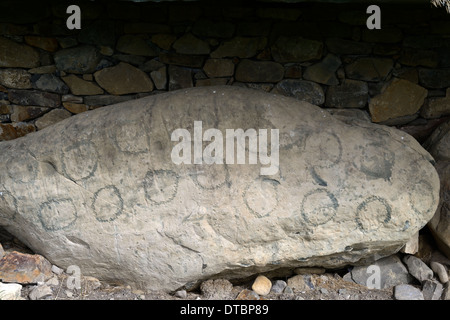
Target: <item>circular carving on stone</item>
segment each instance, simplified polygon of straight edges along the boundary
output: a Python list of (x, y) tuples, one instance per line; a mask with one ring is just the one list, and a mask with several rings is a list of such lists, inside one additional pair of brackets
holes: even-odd
[(342, 157), (342, 145), (340, 139), (336, 134), (324, 131), (322, 132), (317, 132), (312, 134), (306, 138), (304, 150), (305, 154), (310, 155), (311, 157), (311, 165), (315, 168), (328, 168), (338, 164)]
[(245, 203), (249, 210), (255, 215), (260, 218), (269, 215), (278, 205), (279, 198), (278, 193), (278, 188), (279, 182), (271, 179), (257, 179), (250, 183), (247, 187), (243, 195)]
[(41, 204), (38, 210), (38, 216), (44, 229), (47, 231), (54, 231), (68, 228), (76, 222), (77, 218), (77, 211), (76, 207), (71, 199), (55, 199), (48, 201)]
[(92, 208), (95, 214), (96, 218), (99, 222), (107, 222), (114, 221), (123, 211), (123, 200), (119, 191), (116, 187), (111, 185), (100, 189), (94, 194), (94, 198), (92, 204)]
[(417, 183), (413, 185), (409, 194), (411, 206), (416, 214), (421, 215), (428, 214), (434, 206), (435, 202), (435, 198), (431, 190), (433, 190), (432, 186), (427, 182), (422, 180)]
[[(21, 183), (30, 183), (36, 180), (37, 172), (37, 160), (33, 157), (32, 157), (30, 153), (26, 151), (22, 151), (15, 155), (7, 161), (6, 166), (8, 175), (14, 182)], [(18, 158), (21, 161), (17, 161)]]
[(146, 123), (142, 122), (136, 123), (122, 123), (115, 127), (110, 136), (116, 148), (121, 152), (127, 154), (134, 154), (147, 153), (149, 150), (150, 143), (148, 134), (147, 133), (149, 129), (147, 128)]
[(145, 191), (145, 195), (147, 199), (156, 204), (162, 204), (167, 203), (173, 200), (176, 196), (179, 182), (179, 176), (174, 172), (170, 170), (153, 170), (147, 172), (143, 182), (143, 186)]
[(195, 173), (192, 174), (195, 183), (203, 189), (208, 190), (212, 190), (217, 189), (221, 187), (229, 182), (229, 173), (227, 167), (224, 165), (210, 164), (212, 165), (206, 164), (196, 165), (194, 167)]
[(332, 219), (336, 214), (339, 205), (337, 200), (335, 196), (331, 193), (325, 189), (315, 189), (315, 190), (308, 192), (303, 199), (301, 206), (301, 212), (304, 219), (307, 223), (311, 225), (316, 226), (324, 224)]
[(62, 170), (65, 176), (74, 181), (84, 180), (92, 177), (97, 169), (99, 156), (97, 151), (94, 145), (90, 141), (84, 140), (75, 143), (63, 150), (61, 156)]
[(357, 210), (356, 221), (360, 229), (364, 231), (372, 231), (377, 230), (380, 226), (389, 222), (391, 218), (392, 209), (388, 202), (384, 199), (376, 196), (372, 196), (367, 198), (358, 206)]
[(366, 146), (363, 150), (361, 160), (360, 170), (370, 179), (377, 179), (381, 178), (387, 181), (390, 179), (392, 173), (392, 169), (394, 165), (395, 156), (393, 152), (384, 148), (382, 144), (378, 143), (371, 143)]

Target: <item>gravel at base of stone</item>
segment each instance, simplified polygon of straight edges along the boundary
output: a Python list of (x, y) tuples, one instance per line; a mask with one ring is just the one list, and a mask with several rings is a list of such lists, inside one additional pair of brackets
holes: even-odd
[[(442, 273), (441, 277), (436, 274), (429, 279), (407, 283), (407, 278), (403, 283), (386, 285), (388, 281), (384, 280), (385, 288), (381, 289), (370, 289), (366, 286), (355, 282), (351, 272), (352, 268), (336, 270), (329, 270), (322, 268), (297, 268), (274, 275), (264, 274), (255, 274), (254, 277), (243, 280), (211, 279), (203, 281), (191, 289), (181, 288), (171, 293), (151, 290), (147, 291), (134, 289), (126, 285), (114, 285), (97, 279), (93, 277), (81, 274), (79, 286), (73, 280), (73, 274), (55, 265), (48, 266), (51, 271), (49, 279), (44, 282), (21, 284), (0, 282), (0, 299), (21, 300), (450, 300), (450, 282), (442, 282), (443, 274), (448, 276), (450, 261), (437, 250), (430, 248), (425, 251), (430, 251), (428, 255), (422, 252), (425, 248), (423, 240), (418, 256), (431, 256), (427, 259), (400, 253), (381, 259), (376, 262), (380, 267), (382, 277), (390, 272), (399, 274), (393, 278), (400, 279), (404, 276), (404, 268), (400, 268), (403, 261), (408, 261), (411, 267), (413, 261), (415, 266), (420, 265), (422, 270), (427, 270), (427, 264)], [(14, 238), (5, 238), (0, 229), (0, 239), (3, 244), (5, 255), (18, 251), (32, 253)], [(46, 259), (41, 256), (35, 254), (36, 259)], [(353, 267), (353, 270), (360, 270), (362, 267)], [(266, 288), (260, 292), (257, 287)]]
[(424, 297), (421, 291), (417, 288), (411, 285), (403, 284), (396, 286), (394, 291), (395, 293), (395, 299), (400, 300), (424, 300)]

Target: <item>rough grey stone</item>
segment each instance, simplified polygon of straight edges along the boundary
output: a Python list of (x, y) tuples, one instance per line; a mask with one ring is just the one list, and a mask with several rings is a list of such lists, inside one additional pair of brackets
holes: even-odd
[(423, 282), (422, 291), (425, 300), (438, 300), (440, 299), (443, 292), (443, 285), (440, 283), (434, 280), (426, 280)]
[(38, 106), (49, 107), (54, 108), (59, 106), (61, 101), (59, 95), (54, 93), (44, 92), (36, 90), (9, 90), (8, 94), (8, 98), (10, 102), (16, 104), (26, 106), (28, 105), (33, 106)]
[(94, 75), (96, 82), (109, 93), (115, 95), (145, 92), (151, 92), (154, 87), (153, 83), (147, 74), (141, 70), (129, 64), (121, 62), (119, 64), (113, 67), (107, 68), (97, 71)]
[(403, 258), (403, 261), (407, 266), (410, 274), (414, 277), (421, 282), (433, 278), (433, 271), (420, 259), (414, 256), (408, 255)]
[[(412, 118), (406, 118), (406, 123), (415, 119), (415, 115), (419, 110), (423, 104), (427, 95), (427, 89), (403, 79), (395, 79), (387, 85), (382, 92), (371, 99), (369, 103), (369, 109), (373, 122), (383, 122), (387, 120), (412, 116)], [(405, 122), (401, 120), (400, 124), (404, 124)]]
[(346, 123), (351, 124), (355, 121), (360, 121), (371, 122), (370, 116), (367, 111), (359, 109), (350, 109), (346, 108), (342, 109), (331, 108), (328, 108), (324, 110), (326, 110), (336, 118)]
[(403, 38), (402, 30), (398, 27), (386, 26), (380, 29), (375, 29), (371, 30), (371, 29), (364, 28), (362, 32), (362, 41), (373, 43), (396, 43), (400, 42)]
[(150, 73), (150, 75), (155, 85), (156, 89), (161, 90), (165, 90), (167, 86), (167, 67), (164, 66), (157, 70)]
[(135, 96), (126, 95), (126, 96), (103, 95), (102, 95), (96, 95), (92, 96), (88, 96), (84, 97), (84, 103), (89, 106), (103, 106), (127, 101), (135, 98)]
[(291, 97), (317, 105), (322, 105), (325, 100), (325, 96), (322, 88), (320, 85), (310, 81), (289, 79), (287, 79), (279, 82), (276, 86), (272, 91), (273, 93), (277, 93), (285, 95)]
[(336, 70), (340, 67), (341, 63), (341, 59), (333, 54), (328, 54), (322, 61), (307, 68), (306, 69), (302, 77), (306, 80), (314, 81), (314, 82), (327, 85), (336, 85), (340, 83), (336, 76)]
[(18, 106), (14, 105), (13, 107), (12, 105), (11, 121), (16, 122), (28, 121), (38, 117), (48, 111), (49, 111), (49, 108), (42, 107), (28, 106)]
[[(18, 140), (0, 142), (0, 163), (5, 163), (5, 170), (0, 170), (0, 223), (9, 232), (62, 268), (77, 264), (83, 273), (107, 281), (118, 281), (146, 289), (172, 292), (184, 286), (192, 287), (207, 278), (222, 275), (228, 279), (248, 277), (277, 269), (310, 266), (337, 268), (396, 253), (434, 214), (438, 202), (439, 179), (428, 153), (414, 139), (395, 129), (361, 121), (350, 126), (336, 119), (323, 110), (304, 101), (234, 86), (184, 89), (81, 113)], [(261, 172), (268, 164), (243, 164), (213, 165), (175, 164), (170, 155), (179, 141), (172, 141), (171, 134), (181, 128), (193, 133), (194, 121), (202, 121), (204, 129), (215, 128), (221, 132), (231, 128), (279, 129), (279, 164), (272, 167), (277, 171)], [(276, 138), (270, 151), (275, 150)]]
[(428, 50), (424, 50), (408, 48), (403, 48), (399, 61), (402, 65), (413, 66), (413, 67), (420, 66), (432, 68), (436, 68), (439, 63), (439, 56), (436, 51)]
[(424, 297), (421, 291), (417, 288), (411, 285), (405, 284), (400, 284), (402, 285), (397, 285), (394, 290), (394, 293), (395, 299), (400, 300), (424, 300)]
[[(413, 282), (413, 278), (409, 275), (408, 270), (402, 263), (400, 259), (397, 255), (392, 255), (392, 256), (380, 259), (372, 264), (380, 268), (380, 289), (390, 288), (400, 284), (408, 284)], [(353, 281), (364, 286), (368, 286), (368, 280), (371, 276), (373, 272), (368, 272), (368, 266), (360, 266), (352, 269), (351, 273), (351, 277)]]
[(337, 86), (330, 86), (327, 91), (326, 96), (326, 100), (325, 105), (329, 107), (340, 108), (362, 108), (366, 106), (369, 98), (368, 91), (368, 86), (366, 82), (357, 80), (345, 79), (343, 83)]
[(37, 300), (45, 298), (52, 295), (53, 293), (51, 287), (45, 284), (41, 285), (38, 285), (36, 286), (30, 291), (29, 296), (30, 300)]
[(170, 65), (168, 69), (169, 79), (169, 91), (178, 90), (178, 89), (187, 88), (193, 87), (192, 72), (190, 69), (188, 69), (181, 67)]
[(69, 89), (65, 83), (58, 77), (53, 74), (42, 74), (44, 75), (37, 76), (33, 83), (34, 88), (39, 90), (51, 92), (63, 95), (68, 93)]
[(445, 268), (442, 264), (438, 262), (432, 261), (430, 264), (431, 268), (433, 271), (438, 277), (441, 282), (442, 283), (444, 284), (448, 282), (449, 280), (448, 274), (446, 269)]
[(22, 286), (21, 284), (13, 283), (1, 283), (0, 281), (0, 300), (20, 300), (21, 298), (21, 294)]
[(273, 284), (271, 290), (274, 293), (283, 293), (283, 292), (287, 286), (287, 283), (285, 281), (281, 280), (276, 280)]

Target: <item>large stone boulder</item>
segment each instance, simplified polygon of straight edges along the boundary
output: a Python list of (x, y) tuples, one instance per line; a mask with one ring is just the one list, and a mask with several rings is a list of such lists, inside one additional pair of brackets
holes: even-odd
[(450, 120), (438, 127), (424, 144), (427, 149), (433, 156), (437, 162), (436, 169), (439, 175), (441, 184), (440, 193), (440, 202), (435, 214), (429, 223), (428, 226), (432, 232), (438, 246), (445, 255), (450, 259)]
[[(191, 289), (199, 281), (217, 276), (232, 279), (270, 270), (303, 266), (341, 267), (350, 264), (362, 264), (398, 251), (434, 215), (439, 199), (439, 179), (429, 154), (410, 136), (393, 128), (356, 120), (349, 125), (316, 106), (289, 97), (236, 87), (226, 86), (186, 89), (126, 102), (82, 113), (22, 138), (0, 143), (0, 224), (34, 250), (60, 267), (79, 266), (83, 274), (147, 289), (172, 291), (184, 286)], [(238, 133), (241, 128), (251, 137), (249, 145), (225, 133)], [(232, 164), (233, 151), (245, 154), (244, 164)], [(235, 142), (232, 149), (224, 146)]]

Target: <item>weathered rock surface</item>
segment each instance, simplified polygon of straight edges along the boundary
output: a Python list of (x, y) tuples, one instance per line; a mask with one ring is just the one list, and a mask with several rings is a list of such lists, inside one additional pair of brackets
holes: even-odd
[(407, 265), (409, 273), (413, 276), (419, 281), (422, 282), (426, 280), (434, 278), (433, 277), (433, 271), (420, 259), (414, 256), (405, 256), (403, 259), (404, 263)]
[[(439, 193), (439, 179), (428, 154), (413, 138), (395, 129), (359, 121), (350, 126), (311, 104), (290, 98), (237, 87), (222, 87), (185, 89), (132, 101), (79, 114), (21, 139), (0, 143), (0, 162), (6, 165), (0, 172), (0, 224), (32, 249), (62, 268), (78, 264), (83, 275), (91, 275), (103, 280), (118, 281), (149, 289), (173, 291), (219, 274), (232, 278), (243, 277), (284, 267), (319, 266), (327, 268), (367, 262), (396, 252), (430, 220), (436, 209)], [(279, 164), (270, 175), (262, 176), (260, 169), (267, 168), (268, 164), (212, 164), (174, 164), (171, 158), (172, 148), (179, 143), (170, 140), (171, 133), (179, 127), (193, 133), (193, 121), (203, 121), (203, 129), (279, 129)]]
[[(402, 284), (408, 284), (413, 282), (413, 278), (409, 274), (407, 268), (403, 264), (398, 256), (394, 255), (388, 257), (377, 260), (374, 264), (380, 268), (380, 288), (390, 288)], [(369, 270), (367, 266), (359, 266), (354, 268), (351, 272), (351, 277), (354, 282), (366, 286), (371, 285), (371, 279), (368, 279), (373, 275), (373, 271)]]
[(439, 175), (441, 184), (439, 205), (433, 217), (430, 221), (428, 225), (435, 239), (438, 246), (447, 257), (450, 258), (450, 121), (448, 121), (438, 127), (424, 144), (424, 145), (437, 162), (436, 169)]

